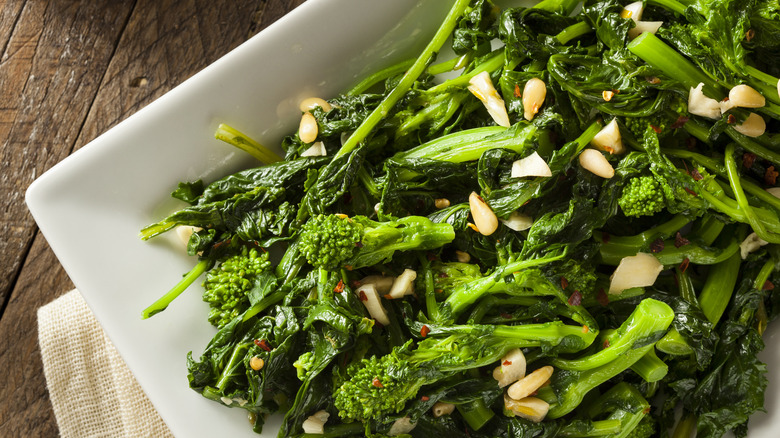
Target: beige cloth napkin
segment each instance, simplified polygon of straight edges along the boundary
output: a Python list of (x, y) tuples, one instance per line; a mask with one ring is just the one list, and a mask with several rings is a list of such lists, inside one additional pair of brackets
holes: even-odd
[(38, 316), (39, 342), (49, 394), (61, 436), (65, 438), (76, 437), (172, 437), (171, 433), (147, 398), (77, 290), (73, 290), (39, 309)]

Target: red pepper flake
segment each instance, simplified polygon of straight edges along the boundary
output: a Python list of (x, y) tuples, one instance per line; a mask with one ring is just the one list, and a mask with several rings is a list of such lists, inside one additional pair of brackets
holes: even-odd
[(351, 265), (344, 265), (344, 268), (349, 271), (352, 271), (353, 270), (353, 266)]
[(579, 291), (575, 290), (568, 299), (568, 304), (573, 306), (577, 306), (581, 305), (582, 301), (582, 295)]
[(774, 186), (776, 183), (777, 178), (780, 174), (776, 171), (774, 166), (769, 166), (771, 167), (767, 168), (764, 177), (765, 183), (768, 185)]
[(569, 284), (566, 278), (562, 276), (560, 280), (561, 286), (562, 289), (564, 290), (568, 288)]
[(353, 288), (356, 288), (362, 285), (362, 283), (358, 280), (354, 280), (350, 282), (350, 283)]
[(695, 181), (700, 181), (704, 178), (703, 177), (700, 173), (695, 167), (691, 172), (691, 175)]
[(752, 153), (748, 152), (747, 152), (743, 154), (742, 158), (743, 166), (748, 169), (751, 169), (756, 159), (756, 155)]
[(609, 303), (609, 298), (603, 288), (598, 291), (596, 298), (600, 305), (604, 306), (605, 308)]
[(502, 318), (507, 319), (511, 319), (512, 317), (512, 315), (508, 313), (504, 312), (501, 312), (500, 315)]
[(774, 288), (774, 286), (772, 282), (768, 280), (766, 280), (762, 288), (762, 290), (773, 290)]
[(605, 339), (602, 345), (602, 348), (605, 349), (609, 347), (610, 345), (610, 343), (608, 339)]
[(512, 364), (512, 361), (506, 360), (501, 364), (504, 366), (508, 366)]
[(358, 295), (360, 300), (363, 301), (367, 301), (368, 299), (364, 291), (362, 290), (360, 290)]
[(683, 127), (689, 120), (689, 118), (681, 115), (678, 118), (670, 127), (672, 128), (670, 129), (679, 129)]
[(335, 294), (336, 293), (342, 293), (344, 289), (344, 285), (343, 280), (340, 280), (334, 289)]
[(650, 125), (653, 130), (658, 134), (660, 134), (662, 131), (662, 129), (653, 125)]
[(651, 243), (650, 248), (651, 252), (656, 253), (663, 251), (665, 247), (665, 243), (663, 239), (659, 238), (658, 238)]
[(383, 295), (383, 299), (384, 298), (389, 300), (394, 299), (392, 295), (388, 294), (384, 294), (386, 295)]
[(427, 253), (427, 259), (430, 261), (434, 261), (438, 258), (437, 257), (435, 254), (431, 253)]
[(690, 137), (686, 139), (686, 146), (689, 150), (693, 150), (696, 148), (697, 144), (697, 139), (694, 137)]
[(589, 331), (589, 327), (587, 325), (583, 325), (582, 328), (582, 333), (587, 334)]
[(691, 189), (684, 187), (684, 190), (688, 193), (693, 196), (698, 196), (696, 192)]
[(421, 401), (426, 402), (430, 400), (431, 399), (427, 396), (422, 396), (421, 399)]
[(363, 248), (364, 246), (365, 245), (361, 243), (363, 242), (357, 241), (359, 242), (355, 242), (355, 247), (359, 248)]
[(676, 248), (679, 248), (686, 245), (690, 244), (690, 242), (687, 238), (683, 237), (679, 231), (676, 234), (675, 238), (675, 242), (674, 244)]
[(264, 339), (260, 340), (256, 339), (255, 341), (254, 339), (254, 344), (266, 351), (271, 351), (271, 349), (266, 340)]
[(680, 271), (683, 273), (687, 270), (688, 267), (690, 262), (688, 258), (687, 257), (683, 259), (683, 260), (679, 266)]
[(382, 388), (384, 387), (380, 380), (378, 378), (374, 378), (372, 381), (372, 385), (377, 388)]
[(439, 278), (447, 278), (450, 276), (446, 273), (443, 272), (438, 274)]
[(514, 87), (514, 96), (517, 98), (521, 98), (521, 91), (519, 85), (520, 84), (515, 84)]
[(727, 123), (730, 124), (734, 124), (736, 121), (736, 117), (733, 115), (735, 114), (729, 114), (727, 118)]
[(427, 337), (427, 336), (430, 332), (430, 328), (426, 325), (423, 325), (420, 331), (421, 336), (423, 337)]
[(443, 289), (435, 289), (434, 292), (438, 294), (443, 292)]
[(746, 41), (750, 42), (755, 36), (755, 31), (752, 29), (748, 29), (746, 32), (745, 37)]
[(606, 244), (609, 243), (610, 239), (610, 237), (609, 233), (603, 232), (602, 233), (602, 243)]
[(643, 410), (643, 414), (645, 414), (646, 415), (650, 413), (651, 409), (649, 406), (647, 407)]

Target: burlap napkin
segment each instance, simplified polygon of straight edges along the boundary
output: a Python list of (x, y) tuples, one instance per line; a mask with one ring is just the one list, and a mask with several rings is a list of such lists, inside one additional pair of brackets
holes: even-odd
[(44, 371), (54, 412), (62, 437), (171, 437), (172, 435), (134, 378), (77, 290), (73, 290), (38, 310), (39, 339)]

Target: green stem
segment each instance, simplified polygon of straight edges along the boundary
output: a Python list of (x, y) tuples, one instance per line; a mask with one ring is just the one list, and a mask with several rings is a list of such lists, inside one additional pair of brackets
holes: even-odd
[(371, 132), (378, 123), (385, 118), (395, 105), (407, 92), (422, 73), (451, 34), (469, 3), (469, 0), (456, 0), (442, 24), (432, 39), (414, 63), (406, 72), (398, 84), (358, 127), (342, 146), (339, 151), (335, 154), (334, 158), (351, 153)]
[(671, 355), (690, 355), (694, 353), (694, 351), (678, 331), (673, 327), (662, 339), (657, 342), (656, 347), (661, 352)]
[(738, 278), (739, 270), (741, 263), (741, 254), (737, 252), (726, 260), (712, 267), (703, 287), (699, 299), (700, 304), (703, 312), (709, 321), (715, 324), (719, 321), (729, 302)]
[(443, 92), (447, 89), (453, 87), (464, 87), (468, 85), (471, 78), (484, 71), (491, 73), (499, 69), (504, 66), (505, 58), (505, 53), (503, 49), (494, 52), (494, 54), (486, 60), (467, 73), (462, 74), (455, 78), (450, 79), (432, 87), (425, 91), (428, 94), (437, 94)]
[(247, 152), (254, 157), (266, 164), (277, 162), (284, 159), (266, 147), (232, 127), (225, 124), (220, 124), (215, 133), (215, 138), (223, 141), (241, 149)]
[(648, 0), (646, 4), (651, 5), (659, 6), (676, 13), (683, 16), (687, 6), (681, 3), (674, 0)]
[(566, 27), (554, 37), (558, 40), (558, 42), (565, 45), (570, 41), (584, 35), (590, 33), (593, 29), (586, 21), (582, 21)]
[(690, 438), (696, 429), (696, 417), (691, 413), (685, 413), (676, 426), (672, 435), (672, 438)]
[(631, 366), (631, 370), (637, 373), (641, 378), (650, 383), (662, 380), (668, 374), (668, 367), (665, 362), (658, 358), (653, 348), (651, 350)]
[(455, 405), (457, 409), (471, 429), (476, 430), (480, 429), (492, 419), (495, 415), (494, 411), (487, 407), (482, 399), (477, 399), (467, 403)]
[(620, 419), (607, 419), (588, 422), (591, 427), (585, 431), (582, 431), (577, 428), (577, 423), (573, 422), (567, 422), (560, 431), (558, 436), (569, 438), (589, 438), (601, 436), (616, 436), (620, 433), (622, 426)]
[(148, 307), (142, 311), (142, 319), (146, 319), (156, 314), (165, 310), (170, 303), (182, 293), (202, 274), (208, 270), (213, 266), (213, 260), (205, 259), (198, 262), (196, 266), (184, 276), (182, 280), (175, 285), (172, 289)]
[(770, 235), (762, 223), (757, 216), (753, 208), (751, 207), (740, 182), (740, 177), (736, 162), (734, 158), (735, 147), (735, 143), (730, 143), (726, 146), (725, 155), (725, 164), (729, 183), (739, 207), (744, 213), (754, 232), (762, 239), (774, 243), (780, 243), (780, 237)]
[(741, 146), (750, 152), (758, 156), (771, 162), (776, 165), (780, 165), (780, 154), (767, 148), (752, 140), (748, 137), (738, 132), (733, 127), (729, 126), (725, 131), (729, 136)]

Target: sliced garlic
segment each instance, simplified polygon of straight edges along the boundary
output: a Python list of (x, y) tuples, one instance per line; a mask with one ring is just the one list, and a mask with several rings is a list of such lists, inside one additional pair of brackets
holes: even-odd
[(777, 198), (780, 198), (780, 187), (770, 187), (772, 188), (767, 188), (766, 191)]
[(378, 292), (373, 284), (367, 284), (361, 286), (355, 291), (373, 319), (385, 326), (389, 325), (390, 321), (386, 311), (381, 302)]
[(745, 84), (741, 84), (733, 87), (729, 92), (729, 99), (728, 101), (731, 105), (744, 108), (760, 108), (766, 105), (766, 101), (763, 95), (753, 88)]
[(406, 416), (396, 420), (391, 427), (388, 433), (388, 436), (395, 436), (403, 434), (407, 434), (412, 431), (415, 427), (417, 423), (412, 423), (411, 418)]
[(504, 405), (505, 409), (520, 417), (524, 418), (537, 423), (541, 422), (546, 416), (550, 407), (548, 403), (536, 397), (529, 397), (519, 400), (514, 400), (505, 394), (504, 399)]
[(395, 280), (394, 277), (388, 276), (373, 275), (365, 277), (359, 281), (359, 285), (372, 284), (374, 285), (378, 293), (382, 295), (387, 294), (391, 289)]
[(721, 108), (720, 103), (716, 100), (705, 96), (702, 90), (704, 83), (699, 83), (696, 87), (690, 89), (688, 100), (688, 112), (692, 114), (717, 120), (721, 118)]
[(526, 368), (526, 360), (522, 352), (519, 348), (515, 348), (506, 353), (500, 362), (500, 365), (493, 370), (493, 377), (498, 383), (499, 387), (503, 388), (517, 381), (525, 376)]
[(585, 149), (580, 153), (579, 160), (580, 164), (583, 168), (600, 177), (608, 179), (613, 177), (615, 173), (614, 169), (607, 159), (604, 156), (601, 152), (594, 149)]
[(324, 434), (324, 426), (328, 419), (330, 414), (326, 411), (322, 410), (310, 416), (302, 423), (302, 427), (305, 433), (310, 434)]
[(532, 78), (525, 84), (522, 96), (522, 100), (524, 111), (524, 118), (529, 121), (533, 119), (543, 104), (546, 97), (546, 86), (545, 82), (538, 78)]
[(620, 18), (630, 18), (636, 22), (640, 22), (643, 12), (643, 1), (636, 1), (624, 7), (620, 14)]
[(326, 156), (327, 152), (323, 142), (319, 141), (312, 144), (308, 149), (301, 153), (301, 157), (322, 156)]
[(185, 248), (188, 246), (191, 236), (197, 231), (199, 231), (203, 228), (185, 225), (180, 225), (176, 227), (176, 233), (182, 243), (184, 244)]
[(636, 287), (641, 287), (652, 286), (660, 273), (663, 269), (663, 265), (659, 262), (657, 258), (650, 254), (640, 252), (634, 256), (624, 257), (620, 262), (611, 277), (609, 292), (611, 294), (619, 294), (624, 290)]
[(664, 23), (661, 21), (637, 21), (635, 27), (628, 31), (628, 35), (630, 39), (634, 39), (643, 33), (648, 32), (655, 34)]
[(471, 261), (471, 257), (469, 253), (463, 251), (457, 250), (455, 251), (456, 259), (461, 263), (468, 263)]
[(618, 124), (617, 123), (617, 119), (614, 119), (600, 130), (591, 141), (591, 144), (600, 150), (612, 154), (618, 154), (623, 152), (624, 148)]
[(533, 152), (532, 154), (514, 162), (512, 166), (511, 176), (513, 178), (532, 176), (547, 177), (553, 176), (551, 170), (546, 162), (537, 152)]
[(478, 98), (483, 104), (497, 125), (507, 127), (511, 126), (505, 104), (504, 100), (500, 97), (497, 91), (493, 85), (488, 72), (484, 71), (470, 78), (468, 90)]
[(740, 254), (743, 261), (751, 253), (768, 244), (768, 242), (758, 237), (756, 233), (750, 233), (740, 245)]
[(533, 220), (531, 216), (515, 211), (510, 214), (510, 216), (506, 219), (501, 219), (501, 222), (509, 228), (515, 231), (522, 231), (530, 228), (533, 224)]
[(763, 118), (759, 115), (755, 113), (751, 113), (743, 123), (738, 125), (733, 126), (736, 131), (746, 136), (751, 137), (758, 137), (764, 134), (766, 130), (766, 123)]
[(470, 210), (476, 226), (479, 232), (484, 235), (490, 235), (494, 233), (498, 227), (498, 220), (495, 214), (487, 204), (476, 192), (472, 192), (469, 197)]
[(401, 298), (406, 295), (410, 295), (414, 293), (414, 280), (416, 279), (417, 275), (416, 271), (409, 269), (405, 269), (402, 274), (397, 277), (393, 283), (391, 288), (388, 294), (391, 298), (396, 299)]

